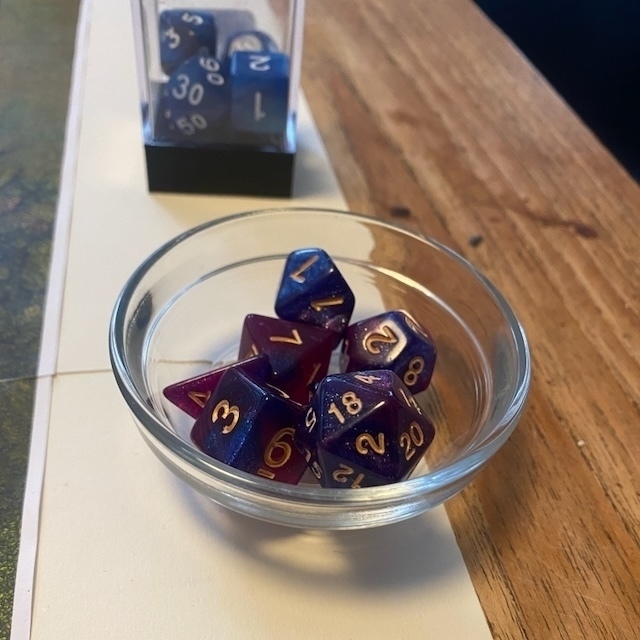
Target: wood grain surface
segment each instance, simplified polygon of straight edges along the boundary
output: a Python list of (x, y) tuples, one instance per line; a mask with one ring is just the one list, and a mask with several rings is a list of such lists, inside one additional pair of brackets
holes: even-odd
[(303, 86), (351, 209), (380, 216), (439, 239), (463, 253), (501, 289), (521, 319), (531, 343), (534, 376), (529, 405), (517, 431), (475, 482), (447, 506), (463, 555), (495, 638), (609, 638), (618, 640), (640, 636), (640, 189), (528, 62), (469, 0), (307, 0)]

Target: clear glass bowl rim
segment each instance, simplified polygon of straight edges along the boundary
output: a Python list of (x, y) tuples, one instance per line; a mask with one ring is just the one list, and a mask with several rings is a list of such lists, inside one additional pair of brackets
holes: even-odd
[[(506, 441), (516, 426), (525, 406), (531, 382), (531, 361), (529, 344), (523, 328), (512, 309), (498, 289), (470, 262), (442, 243), (418, 233), (369, 215), (327, 208), (299, 207), (281, 207), (236, 213), (204, 223), (178, 235), (161, 246), (139, 265), (125, 284), (115, 303), (109, 326), (109, 350), (112, 368), (117, 383), (128, 406), (146, 432), (145, 437), (154, 440), (190, 466), (211, 479), (219, 487), (229, 484), (236, 490), (252, 493), (257, 492), (267, 498), (281, 499), (310, 505), (389, 504), (439, 492), (467, 477), (473, 477), (478, 471)], [(444, 253), (471, 272), (502, 312), (511, 331), (518, 358), (518, 364), (510, 404), (502, 415), (496, 416), (483, 428), (484, 438), (471, 440), (455, 461), (434, 471), (400, 482), (382, 486), (361, 488), (357, 491), (330, 489), (308, 485), (291, 485), (261, 478), (230, 467), (210, 457), (182, 439), (154, 415), (133, 383), (124, 357), (126, 329), (125, 322), (129, 304), (143, 278), (172, 248), (209, 229), (261, 217), (285, 217), (294, 214), (318, 214), (326, 216), (335, 215), (404, 235)]]

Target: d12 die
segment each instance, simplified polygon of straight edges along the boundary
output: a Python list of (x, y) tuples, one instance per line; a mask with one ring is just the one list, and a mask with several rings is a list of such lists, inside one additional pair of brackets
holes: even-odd
[(380, 485), (405, 479), (415, 467), (433, 440), (435, 429), (407, 388), (392, 371), (375, 371), (330, 375), (319, 384), (303, 419), (296, 430), (296, 443), (303, 453), (313, 473), (325, 488), (355, 488)]
[(258, 382), (238, 368), (231, 368), (225, 372), (193, 427), (202, 435), (202, 450), (218, 460), (243, 471), (279, 481), (296, 484), (306, 469), (306, 461), (294, 444), (295, 426), (304, 412), (304, 408), (286, 397), (281, 391)]
[(254, 314), (245, 317), (239, 350), (239, 359), (262, 354), (267, 356), (273, 373), (270, 382), (290, 395), (293, 400), (306, 404), (309, 398), (309, 389), (326, 375), (334, 343), (334, 333), (322, 328)]
[(237, 368), (259, 381), (266, 381), (271, 372), (267, 356), (258, 356), (237, 362), (228, 364), (191, 378), (177, 382), (163, 389), (163, 395), (173, 404), (192, 417), (198, 418), (223, 374), (230, 368)]
[(350, 320), (355, 304), (354, 294), (332, 260), (326, 252), (317, 248), (295, 250), (287, 258), (275, 305), (275, 311), (280, 318), (317, 325), (336, 332), (336, 346), (339, 341)]
[(215, 18), (212, 13), (204, 11), (190, 11), (179, 9), (164, 10), (159, 16), (160, 34), (160, 56), (161, 66), (164, 72), (169, 74), (183, 62), (204, 47), (210, 54), (215, 55), (217, 42), (217, 30)]
[(345, 336), (341, 361), (342, 371), (350, 372), (365, 369), (386, 369), (394, 371), (414, 394), (426, 389), (431, 380), (436, 360), (436, 350), (433, 340), (427, 331), (423, 328), (404, 311), (396, 310), (363, 320), (348, 327)]
[(289, 57), (282, 53), (254, 52), (237, 51), (231, 55), (230, 68), (231, 122), (235, 131), (257, 134), (283, 134), (287, 126), (289, 91)]
[(235, 53), (240, 51), (247, 52), (265, 52), (270, 53), (277, 52), (278, 48), (274, 40), (267, 33), (257, 30), (247, 30), (238, 32), (232, 35), (228, 40), (226, 47), (225, 57), (229, 58)]
[(181, 65), (173, 74), (165, 87), (161, 107), (162, 115), (168, 122), (167, 128), (173, 131), (176, 138), (196, 142), (206, 142), (214, 136), (228, 114), (228, 91), (226, 79), (217, 60), (202, 50)]

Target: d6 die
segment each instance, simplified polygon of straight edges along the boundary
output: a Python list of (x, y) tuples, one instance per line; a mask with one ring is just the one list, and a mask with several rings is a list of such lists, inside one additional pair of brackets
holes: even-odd
[(278, 389), (260, 383), (237, 368), (232, 368), (225, 372), (193, 427), (202, 437), (202, 450), (218, 460), (243, 471), (279, 481), (296, 484), (306, 469), (306, 462), (293, 443), (296, 425), (304, 411), (302, 406), (290, 400)]
[(290, 395), (293, 400), (306, 404), (309, 398), (309, 389), (326, 375), (334, 343), (334, 335), (331, 331), (318, 327), (250, 313), (244, 321), (239, 350), (239, 359), (262, 354), (267, 356), (273, 373), (270, 382)]
[(364, 320), (349, 326), (346, 332), (341, 360), (341, 370), (349, 372), (365, 369), (386, 369), (394, 371), (414, 394), (426, 389), (431, 380), (436, 360), (436, 349), (432, 339), (425, 329), (421, 327), (405, 311), (397, 310), (384, 313)]
[[(267, 356), (257, 356), (248, 359), (226, 365), (182, 381), (177, 382), (163, 389), (163, 394), (166, 399), (193, 418), (198, 418), (202, 412), (206, 404), (225, 372), (231, 368), (236, 368), (260, 382), (265, 382), (271, 373)], [(198, 446), (202, 446), (201, 438), (193, 439)]]
[(230, 58), (231, 125), (236, 131), (255, 134), (280, 134), (285, 131), (287, 123), (289, 87), (289, 57), (282, 53), (236, 51)]
[(275, 305), (276, 314), (283, 319), (317, 325), (336, 332), (336, 345), (349, 322), (355, 303), (354, 294), (332, 260), (326, 252), (317, 248), (295, 250), (287, 258)]
[(435, 430), (407, 388), (392, 371), (375, 371), (330, 375), (319, 384), (305, 415), (296, 432), (296, 443), (303, 452), (313, 473), (325, 488), (355, 488), (380, 485), (405, 479), (415, 467), (434, 438)]
[(165, 121), (164, 132), (172, 132), (174, 137), (181, 140), (197, 142), (207, 142), (215, 135), (228, 113), (228, 102), (227, 81), (217, 60), (206, 52), (202, 50), (175, 70), (165, 87), (161, 101), (159, 117)]
[(183, 62), (204, 47), (214, 56), (216, 52), (217, 36), (216, 22), (212, 13), (204, 11), (188, 11), (180, 9), (164, 10), (159, 16), (160, 34), (160, 56), (161, 66), (164, 72), (169, 74)]

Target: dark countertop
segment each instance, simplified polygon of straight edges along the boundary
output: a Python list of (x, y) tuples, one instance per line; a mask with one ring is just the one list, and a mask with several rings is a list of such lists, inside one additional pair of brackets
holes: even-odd
[(20, 519), (25, 480), (38, 354), (51, 245), (51, 237), (56, 208), (78, 7), (78, 0), (41, 0), (29, 3), (18, 0), (4, 0), (0, 5), (0, 301), (0, 496), (0, 638), (8, 638), (11, 619), (15, 571), (19, 543)]
[[(308, 0), (302, 85), (350, 209), (394, 218), (463, 252), (503, 291), (527, 328), (534, 358), (534, 385), (521, 425), (476, 481), (445, 506), (493, 637), (580, 637), (621, 639), (635, 637), (640, 620), (638, 589), (640, 537), (637, 482), (640, 350), (637, 328), (640, 316), (637, 253), (640, 188), (471, 0), (396, 2), (392, 0)], [(78, 0), (1, 0), (0, 12), (0, 342), (0, 638), (8, 637), (40, 331), (58, 188)]]

